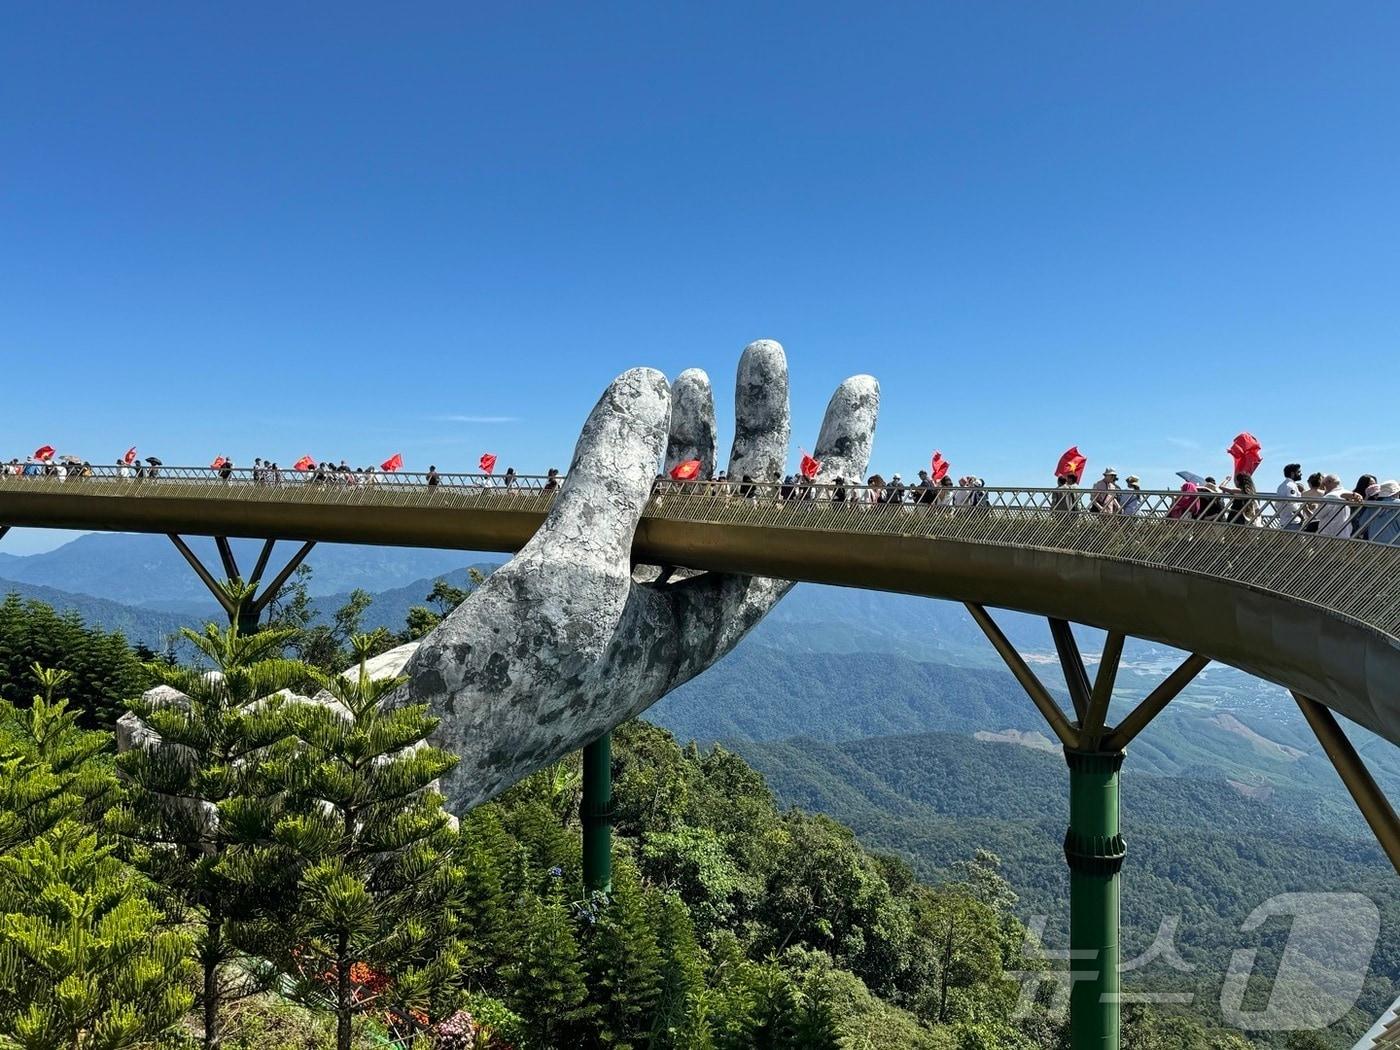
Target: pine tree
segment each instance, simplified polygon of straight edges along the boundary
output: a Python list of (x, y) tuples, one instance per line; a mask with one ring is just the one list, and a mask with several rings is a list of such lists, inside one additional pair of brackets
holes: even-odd
[(358, 635), (352, 642), (360, 663), (357, 676), (314, 675), (325, 689), (326, 701), (289, 707), (293, 730), (302, 747), (291, 778), (302, 809), (279, 822), (275, 838), (294, 860), (299, 875), (296, 908), (289, 920), (285, 966), (296, 976), (298, 995), (315, 1004), (329, 1003), (337, 1018), (338, 1050), (350, 1050), (352, 1018), (370, 1009), (389, 1012), (403, 1022), (416, 1016), (437, 1021), (452, 1002), (466, 951), (460, 924), (465, 881), (455, 853), (459, 839), (432, 785), (457, 762), (455, 757), (424, 742), (438, 722), (420, 705), (391, 707), (385, 702), (402, 680), (370, 678), (366, 664), (372, 639)]
[(114, 800), (117, 790), (115, 778), (105, 765), (93, 760), (107, 748), (105, 734), (78, 729), (78, 713), (69, 709), (68, 700), (55, 700), (55, 693), (71, 680), (68, 672), (43, 668), (36, 664), (30, 669), (41, 687), (26, 709), (0, 699), (0, 732), (6, 741), (7, 755), (0, 767), (0, 853), (36, 838), (63, 819), (72, 818), (91, 823), (97, 821)]
[(508, 962), (515, 957), (514, 929), (505, 878), (511, 861), (510, 846), (494, 810), (481, 807), (464, 817), (460, 831), (460, 860), (464, 882), (460, 922), (467, 953), (462, 972), (468, 984), (498, 994), (505, 990), (501, 976)]
[(515, 1007), (537, 1036), (541, 1046), (567, 1045), (569, 1037), (579, 1034), (581, 1024), (592, 1012), (586, 1004), (588, 993), (580, 960), (579, 946), (573, 932), (571, 916), (558, 880), (553, 880), (547, 895), (543, 898), (528, 889), (522, 896), (517, 914), (524, 929), (515, 981), (516, 997)]
[(146, 896), (147, 883), (100, 842), (90, 826), (117, 795), (116, 777), (98, 756), (106, 744), (102, 734), (78, 729), (75, 714), (53, 696), (68, 675), (34, 667), (42, 691), (25, 712), (0, 701), (0, 1046), (40, 1050), (115, 1050), (145, 1044), (165, 1034), (190, 1007), (192, 998), (183, 987), (189, 976), (188, 940), (162, 927), (162, 915)]
[(691, 919), (683, 901), (673, 893), (656, 893), (649, 896), (652, 925), (655, 929), (660, 957), (658, 996), (652, 1026), (652, 1045), (661, 1048), (680, 1048), (693, 1045), (697, 1036), (699, 999), (705, 989), (704, 962)]
[(247, 980), (254, 968), (228, 966), (238, 954), (232, 924), (253, 920), (278, 900), (270, 888), (245, 881), (225, 863), (238, 847), (268, 839), (279, 811), (289, 730), (284, 693), (307, 679), (304, 666), (279, 657), (287, 633), (271, 631), (242, 635), (234, 625), (224, 629), (209, 624), (202, 634), (187, 630), (183, 634), (214, 668), (148, 666), (165, 687), (130, 703), (131, 714), (119, 725), (119, 741), (127, 746), (118, 763), (129, 784), (130, 806), (114, 818), (113, 825), (131, 841), (133, 858), (168, 893), (169, 903), (201, 926), (195, 954), (202, 970), (201, 1000), (205, 1047), (212, 1050), (220, 1041), (220, 1006), (229, 996), (258, 990), (258, 983)]
[(597, 1035), (600, 1045), (626, 1050), (646, 1045), (661, 986), (661, 956), (635, 866), (625, 860), (616, 869), (612, 897), (601, 907), (587, 943), (587, 962), (591, 978), (590, 985), (598, 998)]

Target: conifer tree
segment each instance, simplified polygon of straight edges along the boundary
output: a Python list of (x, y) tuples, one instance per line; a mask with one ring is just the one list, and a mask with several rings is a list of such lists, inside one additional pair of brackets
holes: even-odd
[(94, 824), (114, 800), (118, 787), (109, 767), (95, 760), (108, 744), (103, 734), (78, 728), (78, 713), (69, 709), (67, 700), (55, 700), (55, 693), (70, 681), (69, 672), (44, 668), (35, 663), (30, 670), (41, 687), (28, 708), (20, 708), (0, 698), (0, 732), (6, 741), (7, 755), (0, 769), (0, 852), (33, 840), (67, 817)]
[(466, 954), (463, 965), (463, 975), (468, 984), (498, 994), (504, 990), (501, 976), (507, 964), (515, 957), (516, 923), (512, 918), (506, 881), (512, 853), (508, 839), (494, 809), (479, 807), (464, 817), (461, 824), (459, 853), (464, 883), (460, 919)]
[(568, 1045), (570, 1037), (578, 1037), (582, 1023), (590, 1014), (579, 947), (572, 929), (572, 920), (559, 880), (553, 880), (546, 896), (542, 897), (528, 889), (521, 895), (518, 915), (524, 928), (516, 977), (517, 1009), (542, 1046)]
[(75, 714), (53, 696), (68, 675), (34, 667), (42, 689), (27, 711), (0, 701), (0, 1047), (33, 1050), (115, 1050), (148, 1043), (165, 1034), (190, 1007), (188, 941), (160, 925), (163, 917), (146, 895), (146, 882), (99, 842), (91, 827), (118, 792), (115, 776), (98, 756), (106, 744), (102, 734), (78, 729)]
[(666, 1048), (680, 1048), (694, 1046), (698, 1034), (700, 998), (705, 988), (704, 963), (690, 916), (683, 901), (673, 893), (654, 893), (648, 898), (660, 956), (658, 995), (652, 1027), (652, 1046)]
[(587, 963), (591, 978), (590, 985), (598, 999), (597, 1032), (599, 1044), (625, 1050), (646, 1045), (660, 990), (662, 959), (634, 864), (624, 860), (616, 869), (612, 896), (600, 907), (587, 944)]
[(169, 905), (200, 926), (196, 955), (202, 971), (201, 1002), (206, 1050), (220, 1044), (220, 1006), (228, 997), (258, 991), (259, 983), (248, 979), (256, 968), (227, 966), (239, 954), (232, 924), (251, 921), (278, 901), (269, 889), (238, 878), (225, 862), (239, 846), (268, 839), (279, 812), (289, 730), (284, 692), (306, 680), (306, 668), (279, 656), (287, 633), (270, 630), (249, 634), (208, 625), (202, 634), (187, 630), (183, 633), (213, 668), (150, 665), (149, 670), (168, 689), (156, 690), (129, 704), (131, 712), (119, 726), (119, 740), (129, 748), (119, 756), (119, 767), (128, 781), (130, 806), (115, 816), (113, 824), (132, 844), (132, 857), (167, 892)]
[(337, 1018), (338, 1050), (350, 1050), (353, 1017), (370, 1009), (389, 1012), (402, 1021), (418, 1016), (432, 1023), (451, 1011), (466, 950), (460, 923), (465, 882), (455, 851), (459, 840), (433, 783), (456, 763), (456, 757), (424, 743), (438, 722), (420, 705), (390, 707), (385, 701), (403, 680), (370, 678), (366, 665), (373, 638), (358, 636), (351, 641), (358, 658), (358, 673), (346, 677), (314, 673), (324, 690), (323, 701), (289, 707), (294, 734), (302, 747), (291, 778), (301, 811), (282, 818), (275, 839), (294, 861), (298, 875), (296, 908), (289, 918), (284, 965), (296, 977), (299, 996), (315, 1004), (329, 1003)]

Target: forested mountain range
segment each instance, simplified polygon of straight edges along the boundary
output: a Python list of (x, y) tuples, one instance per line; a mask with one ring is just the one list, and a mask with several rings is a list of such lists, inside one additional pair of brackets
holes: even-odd
[[(855, 829), (865, 846), (899, 855), (923, 877), (938, 879), (979, 846), (1000, 854), (1021, 901), (1018, 915), (1048, 914), (1052, 944), (1064, 919), (1063, 833), (1065, 796), (1064, 764), (1034, 709), (961, 606), (913, 597), (801, 585), (728, 658), (654, 707), (646, 716), (684, 741), (723, 742), (763, 772), (780, 803), (829, 814)], [(1183, 950), (1203, 973), (1218, 973), (1244, 914), (1277, 892), (1299, 889), (1360, 890), (1378, 901), (1386, 921), (1364, 1008), (1349, 1023), (1359, 1032), (1366, 1011), (1380, 1012), (1400, 975), (1393, 877), (1287, 694), (1229, 668), (1210, 668), (1133, 744), (1125, 772), (1125, 831), (1130, 843), (1123, 900), (1129, 951), (1150, 943), (1164, 915), (1180, 913)], [(91, 537), (72, 563), (60, 552), (0, 562), (0, 578), (24, 577), (22, 593), (64, 582), (82, 593), (43, 592), (39, 597), (153, 646), (182, 619), (198, 618), (199, 584), (162, 537)], [(459, 553), (326, 547), (313, 552), (308, 590), (317, 613), (328, 617), (357, 585), (376, 592), (363, 617), (365, 628), (402, 626), (408, 608), (423, 603), (438, 574), (463, 587), (472, 556)], [(1174, 665), (1181, 655), (1156, 644), (1129, 642), (1114, 709), (1124, 711)], [(999, 612), (998, 621), (1064, 703), (1047, 629), (1034, 618)], [(1400, 749), (1359, 730), (1352, 734), (1385, 788), (1400, 794)], [(142, 609), (115, 600), (144, 578), (173, 575), (185, 582), (157, 582)], [(1086, 628), (1077, 632), (1091, 671), (1103, 634)], [(100, 555), (108, 562), (100, 574), (82, 568)], [(122, 562), (134, 552), (157, 560)]]

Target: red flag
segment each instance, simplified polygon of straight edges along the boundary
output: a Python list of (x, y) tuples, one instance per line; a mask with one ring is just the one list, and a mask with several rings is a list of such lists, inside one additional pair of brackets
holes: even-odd
[(1083, 480), (1087, 459), (1078, 449), (1077, 446), (1073, 446), (1061, 456), (1056, 468), (1055, 475), (1058, 478), (1071, 473), (1075, 474), (1078, 479)]
[(679, 463), (670, 471), (670, 475), (673, 479), (685, 481), (694, 480), (699, 477), (702, 464), (697, 458)]
[(381, 464), (381, 469), (387, 472), (394, 472), (401, 468), (403, 464), (403, 459), (400, 453), (396, 453)]
[(54, 455), (55, 451), (54, 447), (50, 445), (44, 445), (37, 449), (34, 454), (34, 458), (42, 461), (46, 461)]
[(950, 465), (942, 456), (941, 451), (935, 451), (932, 458), (931, 465), (931, 480), (939, 482), (949, 473)]
[(225, 456), (220, 455), (213, 460), (210, 466), (212, 469), (216, 470), (226, 465), (228, 461)]
[(802, 457), (799, 468), (802, 475), (807, 478), (814, 479), (821, 469), (821, 463), (804, 450), (802, 450)]
[(1262, 445), (1251, 433), (1243, 432), (1236, 436), (1231, 446), (1227, 451), (1231, 456), (1234, 462), (1235, 473), (1241, 473), (1251, 475), (1256, 471), (1262, 461)]
[(308, 455), (305, 455), (294, 463), (294, 469), (305, 472), (314, 468), (316, 464), (314, 458)]
[(482, 473), (489, 475), (493, 473), (497, 460), (496, 454), (490, 453), (485, 453), (480, 457), (479, 464), (479, 468)]
[(123, 463), (127, 465), (134, 463), (137, 457), (137, 450), (135, 445), (127, 450), (122, 459)]

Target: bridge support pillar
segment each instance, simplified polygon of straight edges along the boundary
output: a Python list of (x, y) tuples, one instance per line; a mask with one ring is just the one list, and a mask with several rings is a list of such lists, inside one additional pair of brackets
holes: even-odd
[(607, 733), (584, 747), (582, 754), (582, 797), (580, 811), (582, 830), (582, 861), (584, 886), (588, 892), (610, 893), (612, 882), (612, 793), (611, 733)]
[(1070, 1050), (1119, 1050), (1121, 1032), (1120, 967), (1120, 871), (1126, 850), (1119, 826), (1119, 775), (1125, 753), (1065, 749), (1070, 779), (1070, 818), (1063, 848), (1070, 872)]

